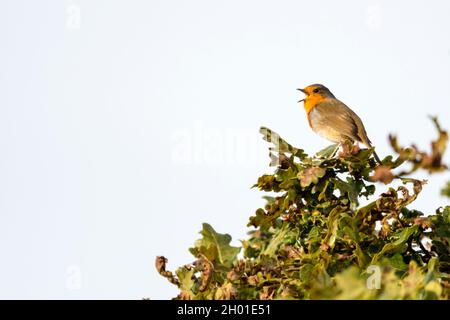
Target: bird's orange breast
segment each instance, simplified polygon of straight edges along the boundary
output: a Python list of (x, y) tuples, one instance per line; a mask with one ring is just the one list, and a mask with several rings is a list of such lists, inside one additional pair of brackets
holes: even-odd
[(317, 95), (313, 95), (315, 96), (310, 96), (305, 99), (304, 104), (304, 108), (307, 114), (308, 122), (311, 128), (313, 128), (313, 126), (310, 114), (313, 109), (319, 104), (325, 100), (325, 98), (321, 96)]

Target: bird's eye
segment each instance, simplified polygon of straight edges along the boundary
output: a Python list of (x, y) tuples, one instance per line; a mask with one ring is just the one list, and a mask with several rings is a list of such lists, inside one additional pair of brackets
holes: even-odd
[(313, 93), (318, 93), (319, 91), (319, 89), (317, 88), (313, 90)]

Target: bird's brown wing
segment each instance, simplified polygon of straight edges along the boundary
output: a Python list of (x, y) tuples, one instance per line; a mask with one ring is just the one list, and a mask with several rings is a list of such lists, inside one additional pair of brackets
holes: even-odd
[(370, 147), (371, 143), (367, 135), (366, 131), (362, 122), (358, 115), (343, 103), (336, 99), (329, 99), (316, 106), (316, 110), (320, 115), (321, 121), (335, 130), (342, 133), (342, 135), (354, 141), (362, 142), (364, 144)]

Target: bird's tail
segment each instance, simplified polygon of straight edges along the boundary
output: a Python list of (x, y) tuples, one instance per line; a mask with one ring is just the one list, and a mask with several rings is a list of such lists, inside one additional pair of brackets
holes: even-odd
[[(367, 138), (367, 136), (366, 135), (365, 139), (362, 139), (362, 143), (368, 147), (369, 148), (373, 148), (371, 141)], [(377, 163), (381, 165), (382, 163), (382, 162), (379, 157), (375, 151), (374, 149), (373, 154), (373, 155)]]
[(382, 164), (382, 163), (376, 152), (374, 150), (373, 155), (376, 161), (380, 164)]

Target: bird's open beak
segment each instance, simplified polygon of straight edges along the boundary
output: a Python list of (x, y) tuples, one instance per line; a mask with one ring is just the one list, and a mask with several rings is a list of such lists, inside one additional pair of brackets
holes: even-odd
[[(302, 93), (306, 94), (305, 90), (298, 88), (296, 89), (302, 92)], [(302, 99), (297, 102), (299, 103), (305, 100), (306, 99)]]

